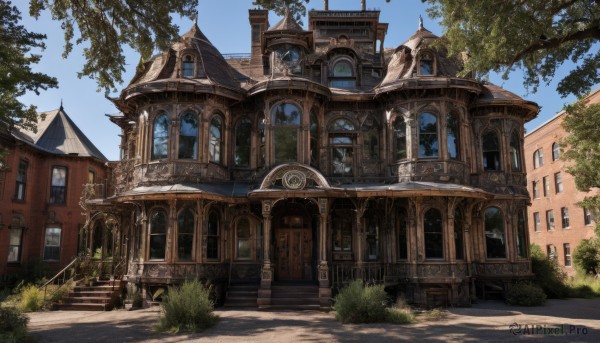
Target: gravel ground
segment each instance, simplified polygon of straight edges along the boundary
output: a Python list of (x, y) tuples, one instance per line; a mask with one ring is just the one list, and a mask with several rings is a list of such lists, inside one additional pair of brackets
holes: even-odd
[(216, 326), (201, 333), (191, 334), (165, 334), (156, 332), (152, 329), (161, 314), (158, 307), (132, 311), (118, 310), (108, 312), (62, 311), (31, 313), (29, 327), (31, 333), (38, 342), (71, 342), (75, 343), (96, 342), (279, 342), (400, 342), (404, 341), (455, 342), (475, 341), (498, 342), (516, 339), (562, 342), (600, 342), (600, 299), (569, 299), (565, 300), (549, 300), (545, 307), (523, 307), (509, 306), (499, 302), (483, 302), (468, 308), (450, 308), (446, 317), (435, 321), (425, 321), (404, 325), (380, 324), (341, 324), (335, 320), (332, 314), (314, 311), (267, 311), (221, 310), (214, 311), (221, 319)]

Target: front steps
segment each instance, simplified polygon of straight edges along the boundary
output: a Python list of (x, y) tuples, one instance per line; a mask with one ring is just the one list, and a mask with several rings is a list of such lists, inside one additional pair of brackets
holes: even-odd
[(299, 283), (273, 283), (271, 287), (271, 294), (270, 305), (263, 305), (259, 307), (262, 309), (274, 309), (297, 310), (322, 310), (319, 299), (319, 288), (317, 284)]
[(226, 296), (224, 307), (231, 308), (257, 308), (258, 287), (259, 287), (258, 283), (254, 283), (232, 282), (229, 286)]
[(119, 280), (112, 281), (106, 280), (95, 281), (92, 286), (86, 286), (80, 285), (76, 286), (66, 299), (64, 299), (62, 303), (54, 303), (52, 310), (58, 310), (83, 311), (108, 311), (113, 309), (121, 293), (122, 282)]

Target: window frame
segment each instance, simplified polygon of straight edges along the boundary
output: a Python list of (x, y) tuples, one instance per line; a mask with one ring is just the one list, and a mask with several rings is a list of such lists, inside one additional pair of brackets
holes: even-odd
[[(26, 228), (24, 219), (21, 214), (13, 214), (11, 219), (11, 223), (9, 226), (8, 249), (7, 264), (16, 264), (21, 262), (23, 243), (23, 236)], [(18, 244), (14, 244), (13, 239), (13, 230), (18, 233)], [(12, 259), (11, 254), (15, 246), (17, 249), (16, 253)]]
[[(182, 56), (181, 63), (181, 77), (184, 78), (194, 78), (196, 75), (196, 60), (195, 56), (194, 56), (190, 54), (186, 54)], [(187, 75), (186, 76), (186, 71), (190, 71), (191, 70), (191, 74)], [(189, 67), (191, 64), (191, 69)]]
[[(336, 88), (341, 89), (352, 90), (357, 88), (357, 77), (356, 64), (352, 58), (348, 56), (342, 56), (334, 59), (330, 65), (331, 70), (329, 74), (328, 86), (331, 88)], [(350, 69), (350, 75), (336, 75), (336, 66), (340, 65), (342, 64), (347, 64)], [(336, 82), (348, 82), (348, 85), (337, 85)]]
[[(206, 257), (207, 261), (215, 262), (220, 260), (220, 251), (221, 253), (220, 245), (221, 223), (221, 216), (218, 210), (212, 208), (208, 213), (206, 224)], [(216, 224), (214, 234), (211, 230), (211, 225), (215, 225)], [(216, 223), (212, 223), (212, 218), (216, 217)], [(215, 251), (215, 255), (208, 253)]]
[(533, 180), (532, 183), (532, 195), (534, 199), (536, 199), (540, 198), (539, 184), (539, 180)]
[(548, 197), (550, 193), (550, 188), (547, 175), (542, 178), (542, 180), (543, 186), (542, 184), (543, 193), (544, 197)]
[[(178, 159), (183, 160), (198, 160), (198, 150), (200, 138), (199, 135), (201, 131), (199, 115), (195, 112), (191, 111), (185, 111), (179, 116), (178, 141), (178, 150), (177, 155)], [(195, 131), (195, 135), (184, 134), (184, 127), (185, 121), (187, 117), (191, 117), (192, 123), (188, 123), (187, 125), (190, 125), (193, 131), (194, 120), (196, 126)], [(189, 150), (191, 150), (191, 155), (189, 155)], [(190, 142), (185, 141), (184, 138), (189, 141)]]
[(516, 130), (513, 130), (510, 140), (509, 145), (509, 149), (511, 169), (512, 172), (521, 172), (523, 168), (522, 169), (521, 148), (520, 139), (518, 134)]
[(553, 141), (552, 148), (552, 161), (556, 161), (560, 159), (561, 152), (560, 151), (560, 147), (558, 143), (554, 142)]
[[(505, 221), (504, 214), (501, 208), (496, 206), (488, 206), (484, 211), (484, 234), (486, 255), (486, 259), (508, 259), (506, 240), (507, 236), (507, 230), (505, 225)], [(502, 235), (500, 239), (503, 250), (493, 251), (491, 248), (492, 239), (494, 235), (488, 235), (489, 229), (496, 229), (494, 228), (488, 228), (488, 223), (491, 225), (492, 216), (499, 215), (499, 221), (498, 218), (492, 218), (497, 222), (501, 224), (501, 233)], [(490, 210), (495, 210), (498, 212), (495, 214), (487, 215)], [(495, 239), (496, 241), (499, 239)]]
[(15, 180), (15, 190), (13, 200), (18, 201), (26, 201), (27, 181), (27, 177), (29, 166), (29, 161), (26, 159), (20, 158)]
[[(68, 168), (65, 166), (55, 165), (51, 167), (50, 188), (50, 192), (49, 203), (56, 205), (65, 205), (67, 202), (68, 173)], [(55, 179), (55, 171), (62, 170), (64, 171), (64, 176), (62, 177), (59, 176), (59, 179)], [(55, 182), (60, 183), (62, 180), (63, 185), (55, 184)]]
[[(304, 115), (302, 107), (295, 102), (287, 100), (275, 103), (271, 108), (270, 113), (271, 125), (272, 129), (271, 146), (273, 153), (273, 159), (275, 163), (297, 162), (300, 156), (299, 147), (302, 141), (301, 132), (303, 119)], [(295, 133), (294, 140), (295, 145), (293, 150), (286, 151), (283, 147), (286, 144), (277, 142), (284, 137), (286, 132), (292, 132), (292, 129)], [(281, 113), (284, 117), (277, 119), (276, 114)], [(293, 116), (294, 110), (296, 110), (297, 118)], [(293, 153), (293, 156), (286, 156), (287, 153)]]
[(406, 131), (407, 127), (405, 119), (403, 115), (399, 115), (395, 118), (392, 130), (393, 130), (393, 160), (398, 161), (406, 160), (408, 157), (408, 136)]
[[(482, 132), (481, 138), (482, 156), (482, 166), (485, 171), (502, 171), (502, 160), (501, 156), (502, 152), (502, 149), (498, 133), (496, 130), (489, 128)], [(486, 148), (486, 137), (495, 138), (495, 149), (489, 149), (489, 147)], [(493, 159), (494, 164), (493, 168), (488, 165), (489, 159)]]
[(561, 207), (561, 221), (562, 229), (569, 229), (570, 227), (570, 225), (569, 212), (567, 207)]
[[(418, 133), (417, 131), (418, 143), (418, 159), (438, 159), (440, 155), (440, 151), (439, 130), (440, 127), (439, 122), (439, 116), (432, 112), (424, 111), (419, 113), (417, 120), (418, 121), (417, 125)], [(423, 124), (425, 124), (425, 128), (433, 123), (423, 123), (421, 119), (427, 117), (425, 116), (430, 116), (434, 118), (435, 131), (434, 133), (432, 129), (431, 132), (423, 130)], [(424, 146), (424, 142), (426, 137), (433, 137), (433, 141), (429, 149), (432, 151), (431, 155), (426, 154), (428, 149)], [(424, 151), (422, 152), (422, 146)]]
[[(165, 111), (158, 113), (152, 122), (152, 129), (151, 134), (152, 134), (150, 159), (153, 161), (164, 160), (169, 158), (170, 129), (171, 125), (169, 118), (169, 114)], [(162, 127), (164, 135), (157, 135), (159, 126), (159, 119), (162, 122), (164, 117), (164, 123), (160, 123), (160, 125), (166, 125)], [(164, 154), (160, 154), (156, 151), (160, 149), (164, 149)], [(160, 139), (162, 141), (157, 141)]]
[(558, 194), (563, 192), (564, 190), (563, 185), (562, 174), (559, 172), (558, 172), (554, 174), (555, 188), (555, 193)]
[(563, 247), (564, 265), (566, 267), (572, 267), (572, 258), (571, 254), (570, 243), (563, 243)]
[[(431, 77), (436, 76), (437, 72), (436, 64), (435, 55), (432, 51), (428, 50), (426, 50), (419, 53), (417, 67), (418, 65), (417, 75), (420, 76), (427, 76)], [(423, 64), (425, 60), (424, 59), (425, 56), (429, 57), (430, 64), (429, 66), (432, 72), (428, 73), (424, 73), (424, 64)]]
[[(148, 234), (148, 250), (147, 255), (149, 261), (165, 261), (166, 259), (167, 246), (168, 220), (168, 212), (162, 208), (152, 209), (150, 216)], [(155, 226), (161, 223), (155, 223), (156, 217), (159, 213), (163, 215), (164, 219), (164, 232), (156, 232), (157, 227)], [(154, 255), (152, 250), (153, 244), (160, 245), (161, 241), (161, 235), (162, 237), (162, 256), (158, 255)]]
[(535, 212), (533, 213), (534, 223), (534, 231), (537, 232), (541, 232), (541, 219), (540, 214), (539, 212)]
[[(445, 260), (445, 239), (446, 241), (445, 233), (444, 218), (442, 213), (439, 209), (432, 207), (423, 212), (423, 234), (424, 240), (423, 245), (425, 259), (430, 260)], [(432, 225), (428, 225), (429, 219), (427, 218), (429, 213), (435, 214), (437, 217), (432, 219), (440, 225), (435, 225), (436, 223), (431, 222)]]
[[(195, 259), (195, 237), (197, 216), (191, 208), (187, 207), (180, 210), (177, 216), (177, 261), (189, 262), (193, 262)], [(182, 226), (190, 224), (186, 219), (181, 216), (185, 214), (191, 215), (192, 223), (191, 221), (191, 230), (182, 232)], [(189, 258), (182, 258), (181, 253), (183, 249), (189, 249)], [(183, 246), (182, 242), (185, 238), (189, 239), (191, 243), (191, 246)], [(182, 220), (184, 221), (182, 224)]]
[[(252, 121), (247, 117), (241, 117), (236, 123), (234, 130), (234, 143), (233, 164), (235, 168), (250, 168), (252, 161)], [(238, 159), (239, 154), (243, 154), (247, 155), (247, 161), (241, 161), (242, 159)], [(242, 129), (248, 129), (247, 138), (242, 135)], [(242, 142), (243, 138), (248, 140), (246, 142)]]
[[(330, 152), (331, 174), (334, 176), (349, 177), (353, 176), (356, 170), (355, 166), (356, 162), (356, 156), (355, 152), (356, 144), (356, 126), (353, 121), (345, 117), (339, 117), (332, 119), (329, 123), (328, 128), (329, 148)], [(343, 151), (339, 164), (336, 155)], [(349, 153), (350, 162), (349, 163), (345, 160)], [(339, 125), (342, 121), (346, 123), (343, 125)], [(338, 172), (340, 169), (341, 165), (342, 171)], [(346, 170), (349, 168), (348, 173)]]
[(544, 164), (543, 152), (543, 148), (540, 148), (533, 152), (533, 163), (534, 169), (536, 169), (542, 167)]
[[(43, 260), (51, 262), (59, 262), (60, 260), (61, 245), (62, 237), (62, 228), (58, 226), (49, 226), (45, 228), (44, 235), (44, 241)], [(58, 232), (58, 242), (55, 244), (48, 244), (49, 240), (49, 236), (48, 235), (50, 230), (54, 230)], [(49, 257), (48, 255), (53, 255)]]
[[(235, 236), (234, 242), (236, 243), (234, 248), (236, 260), (241, 260), (246, 261), (254, 259), (254, 243), (253, 245), (255, 235), (254, 234), (254, 228), (253, 221), (247, 216), (242, 216), (236, 221), (234, 234)], [(240, 237), (240, 223), (243, 221), (247, 222), (248, 236), (246, 237)], [(240, 242), (244, 242), (248, 245), (244, 250), (247, 249), (247, 255), (242, 256), (239, 252), (243, 250), (240, 247)]]
[(552, 209), (546, 211), (547, 230), (548, 231), (554, 231), (555, 229), (556, 224), (555, 223), (555, 218)]
[[(447, 158), (453, 160), (460, 160), (461, 158), (460, 147), (461, 149), (460, 140), (460, 131), (461, 125), (460, 118), (459, 114), (451, 111), (447, 114), (446, 119), (446, 150)], [(452, 156), (451, 151), (451, 138), (452, 138), (454, 146), (453, 148), (455, 151), (455, 156)]]
[[(211, 117), (209, 127), (208, 138), (209, 160), (210, 162), (218, 164), (223, 164), (225, 159), (224, 158), (225, 149), (224, 138), (225, 125), (224, 118), (223, 114), (219, 111), (215, 111)], [(216, 132), (220, 133), (218, 137), (214, 134)], [(214, 125), (218, 122), (220, 126)], [(213, 128), (218, 130), (214, 132)]]
[(583, 208), (584, 216), (584, 225), (586, 225), (587, 226), (592, 224), (593, 220), (592, 211), (587, 208)]

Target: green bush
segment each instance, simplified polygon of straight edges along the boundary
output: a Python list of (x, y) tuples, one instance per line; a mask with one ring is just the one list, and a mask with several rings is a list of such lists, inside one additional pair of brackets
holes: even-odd
[(532, 271), (535, 275), (535, 283), (540, 287), (541, 287), (548, 298), (564, 298), (568, 296), (569, 290), (566, 284), (567, 276), (555, 259), (551, 259), (545, 256), (541, 249), (538, 245), (533, 244), (531, 247), (531, 257)]
[(598, 274), (600, 271), (600, 245), (597, 239), (583, 239), (579, 244), (575, 250), (573, 254), (573, 261), (577, 269), (584, 274)]
[(387, 301), (387, 296), (383, 285), (368, 286), (364, 286), (362, 280), (355, 280), (346, 287), (342, 289), (334, 299), (334, 308), (336, 312), (336, 318), (344, 323), (361, 323), (380, 322), (386, 320), (387, 311), (386, 307)]
[(21, 295), (20, 309), (25, 312), (34, 312), (40, 310), (43, 306), (44, 296), (43, 291), (40, 291), (35, 285), (30, 285), (22, 290)]
[(536, 285), (528, 283), (517, 283), (513, 284), (506, 294), (506, 300), (509, 304), (513, 305), (528, 306), (541, 306), (545, 304), (546, 300), (546, 295), (542, 289)]
[(387, 309), (385, 321), (389, 323), (396, 324), (404, 324), (411, 323), (415, 322), (416, 318), (414, 312), (409, 308), (392, 307)]
[(161, 306), (163, 314), (158, 325), (158, 329), (162, 331), (169, 331), (173, 332), (186, 331), (198, 332), (211, 327), (216, 324), (218, 317), (213, 313), (214, 307), (214, 303), (210, 299), (211, 287), (206, 287), (197, 280), (193, 281), (185, 281), (179, 288), (175, 287), (169, 287), (167, 294), (163, 299)]
[(13, 343), (28, 342), (27, 325), (29, 319), (16, 308), (12, 307), (0, 307), (0, 342)]

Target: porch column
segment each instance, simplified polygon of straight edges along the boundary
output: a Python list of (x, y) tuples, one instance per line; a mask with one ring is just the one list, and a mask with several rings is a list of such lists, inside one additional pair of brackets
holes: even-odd
[(273, 280), (273, 272), (270, 259), (271, 231), (271, 224), (272, 220), (271, 213), (271, 200), (266, 200), (262, 202), (263, 228), (263, 263), (261, 273), (261, 283), (258, 292), (257, 303), (259, 307), (264, 306), (269, 306), (271, 303), (271, 284)]
[(320, 260), (318, 268), (319, 296), (320, 307), (329, 307), (329, 302), (331, 298), (331, 289), (329, 277), (329, 268), (327, 258), (327, 244), (328, 210), (328, 203), (327, 199), (318, 199), (320, 213), (319, 222), (319, 260)]

